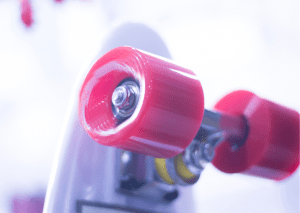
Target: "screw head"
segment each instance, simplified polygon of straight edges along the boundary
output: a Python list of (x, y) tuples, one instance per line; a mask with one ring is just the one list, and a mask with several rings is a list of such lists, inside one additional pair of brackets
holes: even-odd
[(112, 97), (112, 101), (113, 105), (119, 108), (123, 108), (121, 107), (128, 101), (127, 96), (128, 98), (128, 92), (129, 92), (127, 87), (123, 86), (118, 86), (120, 87), (117, 87), (113, 93)]
[(131, 80), (127, 80), (129, 81), (126, 81), (115, 89), (112, 95), (112, 105), (115, 116), (119, 119), (123, 119), (128, 117), (133, 114), (134, 111), (137, 105), (139, 98), (139, 87), (137, 83)]

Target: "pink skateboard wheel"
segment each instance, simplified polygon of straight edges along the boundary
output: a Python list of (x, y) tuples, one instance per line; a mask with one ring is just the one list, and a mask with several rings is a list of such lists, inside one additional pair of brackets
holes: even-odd
[[(200, 127), (204, 111), (204, 100), (203, 91), (200, 82), (192, 71), (183, 68), (156, 56), (151, 55), (142, 51), (129, 47), (120, 47), (112, 50), (103, 56), (93, 65), (85, 79), (80, 92), (79, 101), (79, 117), (83, 126), (88, 133), (94, 140), (103, 145), (111, 146), (160, 158), (170, 158), (180, 153), (191, 143)], [(113, 109), (112, 96), (116, 88), (127, 79), (131, 79), (139, 85), (139, 97), (136, 107), (131, 116), (122, 122), (115, 116)]]
[(295, 111), (261, 98), (250, 92), (244, 91), (236, 91), (224, 97), (216, 104), (215, 109), (222, 112), (245, 117), (248, 124), (249, 130), (247, 139), (243, 146), (232, 152), (229, 142), (225, 142), (216, 148), (215, 156), (212, 162), (219, 170), (228, 173), (241, 173), (277, 180), (281, 180), (291, 175), (299, 167), (299, 113)]

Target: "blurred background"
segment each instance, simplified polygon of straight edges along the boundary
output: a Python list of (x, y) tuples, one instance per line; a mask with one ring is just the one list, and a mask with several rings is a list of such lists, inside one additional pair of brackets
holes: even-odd
[[(55, 0), (31, 0), (33, 23), (28, 27), (21, 21), (21, 3), (17, 0), (0, 0), (0, 213), (11, 212), (12, 197), (42, 196), (45, 192), (67, 109), (71, 94), (74, 90), (77, 75), (87, 68), (99, 50), (105, 37), (118, 24), (129, 21), (143, 23), (155, 30), (160, 34), (168, 47), (174, 60), (179, 64), (194, 71), (198, 75), (203, 87), (205, 96), (205, 108), (210, 109), (224, 95), (236, 89), (250, 90), (260, 96), (294, 109), (300, 112), (300, 84), (299, 39), (300, 5), (298, 0), (284, 0), (229, 1), (215, 0), (208, 1), (190, 0), (181, 1), (93, 0)], [(194, 198), (197, 212), (265, 212), (279, 213), (286, 212), (299, 213), (299, 168), (293, 176), (281, 182), (277, 182), (236, 174), (230, 175), (219, 172), (209, 164), (203, 173), (199, 182), (193, 186)]]

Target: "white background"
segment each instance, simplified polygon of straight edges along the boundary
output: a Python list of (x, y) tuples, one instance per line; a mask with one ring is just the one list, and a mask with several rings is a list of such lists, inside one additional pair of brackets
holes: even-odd
[[(87, 1), (67, 0), (62, 4), (56, 4), (51, 0), (32, 0), (34, 17), (34, 26), (27, 30), (20, 20), (20, 6), (17, 0), (0, 0), (0, 212), (9, 212), (9, 198), (16, 193), (35, 194), (45, 190), (68, 102), (78, 74), (81, 70), (88, 66), (101, 46), (103, 39), (113, 26), (126, 21), (134, 21), (146, 24), (158, 32), (166, 43), (175, 61), (193, 70), (199, 77), (203, 87), (205, 96), (205, 108), (210, 109), (224, 94), (237, 89), (248, 89), (260, 96), (300, 111), (299, 99), (300, 95), (299, 83), (300, 79), (299, 52), (299, 0), (271, 1), (224, 1), (220, 0), (202, 1), (191, 0), (179, 1), (166, 1), (156, 0), (148, 1), (94, 0)], [(197, 212), (270, 212), (274, 213), (289, 212), (299, 213), (299, 170), (290, 178), (280, 183), (236, 174), (228, 175), (219, 172), (210, 164), (204, 172), (200, 180), (194, 187), (194, 195)]]

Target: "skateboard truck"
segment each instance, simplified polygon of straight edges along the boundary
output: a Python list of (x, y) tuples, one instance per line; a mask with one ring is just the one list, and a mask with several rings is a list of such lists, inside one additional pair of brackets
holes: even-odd
[(116, 147), (122, 149), (117, 157), (119, 161), (117, 177), (119, 181), (118, 191), (136, 196), (168, 201), (172, 201), (178, 196), (177, 185), (188, 185), (196, 183), (206, 164), (210, 162), (221, 171), (228, 173), (240, 173), (277, 180), (281, 180), (291, 175), (299, 167), (299, 113), (295, 111), (261, 98), (250, 92), (241, 90), (229, 94), (220, 100), (215, 106), (213, 111), (204, 110), (204, 96), (200, 81), (192, 71), (181, 67), (163, 58), (129, 47), (120, 47), (110, 51), (99, 59), (92, 67), (85, 79), (79, 95), (79, 117), (82, 125), (87, 132), (94, 140), (103, 145)]

